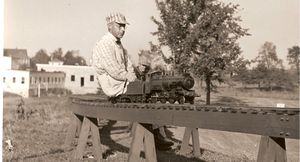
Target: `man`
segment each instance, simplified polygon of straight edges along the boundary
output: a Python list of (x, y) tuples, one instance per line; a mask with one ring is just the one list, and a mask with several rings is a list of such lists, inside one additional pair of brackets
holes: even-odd
[[(116, 14), (111, 14), (106, 18), (108, 30), (109, 32), (102, 37), (100, 41), (97, 42), (93, 50), (92, 61), (97, 73), (97, 77), (103, 91), (108, 97), (112, 100), (119, 95), (125, 93), (127, 90), (127, 86), (129, 82), (133, 82), (136, 78), (135, 70), (131, 61), (128, 56), (127, 51), (123, 47), (120, 39), (124, 36), (126, 27), (129, 24), (126, 20), (125, 16), (119, 13), (114, 13)], [(155, 128), (150, 124), (142, 124), (144, 127), (154, 133), (155, 143), (157, 148), (161, 150), (168, 150), (173, 144), (171, 141), (165, 138), (161, 135), (157, 126)], [(138, 71), (142, 71), (146, 69), (143, 65), (139, 67), (137, 67)]]

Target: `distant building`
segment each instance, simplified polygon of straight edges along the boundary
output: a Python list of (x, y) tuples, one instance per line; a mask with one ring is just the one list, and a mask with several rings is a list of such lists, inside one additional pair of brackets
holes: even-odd
[(63, 65), (63, 61), (60, 60), (56, 58), (52, 59), (51, 58), (51, 62), (50, 60), (48, 64), (52, 66), (58, 66)]
[(38, 71), (40, 72), (33, 71), (17, 70), (13, 70), (11, 69), (12, 61), (11, 57), (7, 57), (3, 56), (5, 57), (0, 57), (1, 69), (0, 67), (1, 73), (1, 84), (4, 92), (8, 92), (13, 93), (20, 95), (24, 97), (35, 96), (37, 96), (38, 90), (42, 90), (46, 92), (48, 92), (48, 90), (55, 89), (64, 89), (65, 80), (66, 76), (64, 72), (48, 72)]
[(10, 70), (6, 69), (8, 70), (3, 70), (3, 72), (1, 72), (3, 87), (3, 91), (5, 92), (9, 92), (13, 93), (18, 94), (24, 97), (29, 97), (29, 78), (30, 72), (28, 71), (14, 70)]
[(66, 76), (65, 77), (65, 88), (69, 90), (74, 94), (79, 94), (96, 93), (99, 86), (97, 81), (96, 78), (96, 72), (93, 67), (89, 66), (83, 66), (67, 65), (63, 65), (60, 63), (49, 61), (49, 64), (37, 64), (37, 70), (39, 71), (54, 72), (64, 72)]
[(32, 71), (31, 73), (30, 71), (29, 90), (29, 95), (32, 96), (37, 96), (39, 89), (40, 91), (42, 90), (46, 92), (46, 94), (49, 90), (54, 89), (64, 89), (65, 87), (65, 73), (63, 72), (52, 72), (36, 71)]
[(27, 50), (25, 49), (4, 49), (4, 56), (11, 57), (11, 69), (14, 70), (22, 70), (29, 69), (30, 67), (30, 59), (27, 54)]

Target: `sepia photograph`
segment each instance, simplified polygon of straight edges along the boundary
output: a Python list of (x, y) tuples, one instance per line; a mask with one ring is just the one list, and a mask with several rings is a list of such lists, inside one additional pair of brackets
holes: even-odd
[(0, 0), (1, 12), (1, 52), (0, 56), (1, 118), (1, 153), (3, 162), (71, 162), (75, 161), (92, 162), (255, 162), (300, 162), (300, 156), (300, 104), (299, 100), (300, 66), (300, 0), (294, 0), (113, 0)]

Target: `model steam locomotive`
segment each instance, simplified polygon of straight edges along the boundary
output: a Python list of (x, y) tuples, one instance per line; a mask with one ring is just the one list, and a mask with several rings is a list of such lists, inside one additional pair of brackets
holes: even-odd
[(193, 104), (196, 94), (194, 90), (190, 90), (194, 87), (194, 78), (190, 74), (186, 73), (182, 75), (177, 74), (173, 71), (157, 71), (153, 72), (147, 73), (141, 76), (141, 80), (135, 81), (128, 84), (126, 93), (123, 94), (117, 97), (113, 102), (119, 102), (132, 103), (130, 102), (139, 103), (155, 103), (157, 102), (164, 103), (168, 102), (173, 105), (176, 101), (180, 104), (188, 103)]

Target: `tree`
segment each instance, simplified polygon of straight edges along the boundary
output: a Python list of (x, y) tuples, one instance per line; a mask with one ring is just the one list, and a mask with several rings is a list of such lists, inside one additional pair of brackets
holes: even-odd
[(55, 60), (56, 59), (62, 61), (63, 61), (63, 52), (62, 48), (59, 48), (52, 53), (51, 54), (51, 60)]
[(50, 62), (50, 57), (48, 55), (46, 50), (44, 49), (40, 49), (35, 55), (35, 56), (31, 58), (30, 64), (30, 68), (31, 70), (35, 70), (37, 69), (36, 64), (48, 64), (49, 60)]
[(224, 71), (233, 61), (237, 59), (241, 52), (240, 48), (237, 42), (239, 38), (248, 34), (246, 29), (244, 29), (238, 24), (242, 20), (234, 15), (239, 5), (225, 4), (216, 0), (189, 0), (173, 1), (169, 0), (161, 1), (155, 0), (160, 13), (161, 22), (153, 17), (151, 18), (158, 27), (157, 32), (152, 33), (157, 36), (161, 45), (166, 45), (170, 47), (174, 62), (173, 62), (175, 69), (180, 72), (191, 71), (195, 74), (194, 75), (205, 80), (206, 86), (206, 104), (210, 104), (210, 92), (214, 86), (213, 81), (223, 82), (222, 77)]
[(259, 85), (264, 84), (266, 84), (268, 88), (268, 89), (272, 90), (272, 85), (273, 83), (273, 86), (280, 76), (277, 76), (276, 73), (279, 70), (277, 69), (282, 69), (284, 68), (282, 62), (282, 60), (277, 57), (276, 46), (271, 42), (265, 42), (261, 47), (258, 55), (255, 59), (254, 61), (258, 63), (256, 68), (255, 69), (256, 72), (258, 76), (256, 79)]
[(149, 65), (151, 70), (167, 70), (167, 64), (168, 60), (163, 54), (160, 46), (158, 45), (156, 45), (151, 42), (149, 42), (150, 48), (150, 50), (140, 50), (139, 54), (138, 52), (139, 58), (139, 64), (142, 64)]
[(67, 51), (65, 55), (63, 57), (64, 65), (81, 65), (83, 66), (87, 65), (85, 59), (78, 55), (79, 52), (77, 51), (73, 51), (73, 50), (71, 51)]
[(244, 84), (249, 84), (253, 83), (253, 81), (251, 77), (251, 71), (252, 70), (248, 69), (248, 65), (249, 67), (251, 63), (250, 61), (246, 59), (246, 60), (242, 57), (236, 60), (235, 60), (231, 68), (229, 68), (229, 72), (232, 74), (235, 81), (239, 81)]
[(33, 58), (30, 59), (36, 64), (38, 63), (41, 64), (48, 64), (49, 60), (50, 62), (50, 57), (48, 55), (46, 50), (42, 49), (40, 49), (35, 55)]
[(297, 72), (297, 75), (299, 75), (300, 71), (299, 69), (300, 65), (300, 50), (299, 46), (294, 46), (290, 48), (288, 48), (288, 52), (287, 59), (290, 65), (291, 65), (296, 68)]

